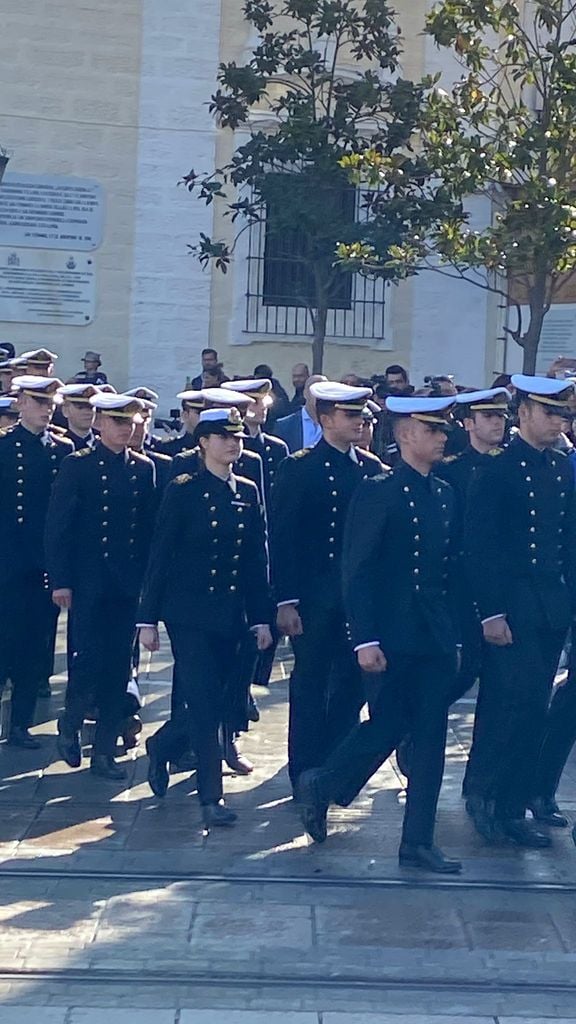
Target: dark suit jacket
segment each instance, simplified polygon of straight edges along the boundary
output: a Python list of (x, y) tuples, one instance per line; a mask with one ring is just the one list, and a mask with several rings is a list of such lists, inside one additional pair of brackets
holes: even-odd
[(161, 620), (228, 636), (240, 636), (247, 622), (250, 626), (271, 622), (271, 610), (267, 569), (267, 551), (263, 516), (255, 483), (240, 477), (232, 477), (234, 488), (204, 469), (195, 475), (181, 474), (169, 484), (159, 514), (142, 591), (139, 621), (154, 624)]
[(424, 656), (427, 652), (454, 653), (459, 632), (455, 605), (456, 555), (454, 548), (456, 509), (451, 486), (431, 475), (424, 477), (401, 461), (392, 472), (361, 483), (351, 501), (345, 531), (343, 558), (344, 600), (354, 646), (379, 641), (383, 651)]
[(291, 454), (303, 448), (303, 429), (302, 410), (298, 411), (276, 421), (274, 425), (274, 431), (275, 435), (283, 440), (287, 445)]
[(567, 629), (576, 607), (576, 504), (573, 474), (568, 458), (562, 453), (550, 450), (539, 452), (518, 436), (476, 476), (470, 487), (465, 534), (465, 543), (470, 583), (482, 619), (499, 614), (507, 614), (513, 634), (516, 629)]

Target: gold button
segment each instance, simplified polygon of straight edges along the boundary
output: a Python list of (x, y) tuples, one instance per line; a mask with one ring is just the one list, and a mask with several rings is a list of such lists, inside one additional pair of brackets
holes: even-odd
[(108, 552), (104, 552), (103, 555), (103, 556), (106, 560), (109, 556), (109, 554)]
[(420, 535), (415, 535), (414, 539), (416, 542), (420, 541)]
[(229, 589), (231, 593), (236, 591), (236, 586), (232, 585), (231, 585)]
[(419, 568), (416, 567), (413, 571), (414, 575), (419, 575)]
[(404, 486), (403, 490), (405, 494), (406, 493), (410, 493), (410, 488), (408, 486)]
[(240, 530), (244, 529), (244, 525), (246, 525), (242, 523), (238, 523), (238, 529)]
[(331, 496), (332, 496), (336, 497), (338, 492), (334, 490), (334, 491), (331, 492)]
[(533, 559), (532, 560), (532, 564), (535, 565), (537, 564), (537, 559), (535, 558)]
[(19, 505), (16, 508), (17, 511), (23, 511), (23, 506)]
[(528, 496), (530, 497), (528, 498), (533, 498), (535, 497), (535, 493), (531, 491), (530, 491)]
[(419, 521), (417, 517), (415, 519), (414, 517), (412, 521), (413, 523), (414, 524), (418, 524)]
[(537, 545), (535, 543), (531, 543), (530, 545), (530, 549), (536, 549)]
[(414, 551), (414, 557), (419, 557), (419, 551), (415, 550), (417, 551)]
[(530, 534), (531, 533), (535, 533), (536, 532), (536, 528), (533, 526), (532, 525), (529, 529)]
[(217, 574), (217, 570), (216, 569), (212, 569), (211, 571), (211, 575), (214, 576)]
[(209, 497), (209, 493), (204, 493), (203, 496), (204, 499), (208, 499)]
[(338, 511), (337, 507), (332, 507), (332, 512), (335, 513)]
[(232, 576), (236, 577), (238, 574), (238, 570), (232, 570)]
[(236, 555), (233, 556), (233, 560), (236, 561), (238, 561), (240, 557), (237, 553)]
[(330, 528), (334, 529), (336, 525), (335, 521), (330, 523)]
[(108, 522), (107, 521), (103, 521), (102, 524), (103, 527), (107, 527), (108, 526)]
[(129, 539), (129, 544), (134, 544), (134, 539), (132, 538)]
[(107, 537), (103, 537), (102, 539), (102, 543), (106, 544), (108, 542), (108, 538)]
[(23, 492), (17, 492), (17, 498), (19, 498), (23, 497)]
[(325, 462), (325, 468), (331, 468), (331, 464), (329, 462)]
[(102, 492), (103, 495), (108, 495), (109, 493), (108, 489), (104, 489)]
[(216, 512), (216, 506), (211, 506), (210, 508), (210, 512), (212, 513)]
[(330, 537), (329, 539), (329, 543), (333, 544), (334, 542), (334, 537)]
[(107, 512), (109, 511), (109, 507), (107, 506), (103, 506), (103, 512)]
[(415, 503), (412, 501), (409, 502), (409, 507), (411, 508), (415, 508)]
[(108, 478), (106, 475), (102, 475), (101, 478), (102, 481), (105, 482), (109, 479)]
[(416, 585), (415, 586), (415, 591), (419, 591), (419, 589), (420, 589), (418, 584)]
[(104, 465), (104, 461), (99, 461), (98, 465), (101, 467), (105, 466)]
[(24, 519), (22, 518), (18, 518), (17, 521), (20, 525), (21, 524), (24, 522)]
[(236, 540), (236, 544), (237, 546), (241, 546), (242, 542), (242, 540), (241, 538)]
[(536, 514), (536, 510), (532, 509), (530, 511), (530, 515), (533, 516), (537, 515)]
[(216, 528), (218, 525), (218, 521), (212, 521), (211, 524), (211, 528)]
[(558, 481), (556, 482), (561, 482), (562, 478), (561, 476), (557, 476), (556, 480)]
[(330, 475), (328, 478), (330, 482), (334, 482), (335, 480), (334, 476)]
[(209, 588), (209, 592), (213, 593), (215, 589), (213, 586), (210, 586)]
[(334, 559), (335, 556), (333, 552), (330, 552), (329, 555), (329, 559)]
[(24, 480), (22, 479), (18, 479), (17, 481), (17, 485), (22, 485), (24, 482)]

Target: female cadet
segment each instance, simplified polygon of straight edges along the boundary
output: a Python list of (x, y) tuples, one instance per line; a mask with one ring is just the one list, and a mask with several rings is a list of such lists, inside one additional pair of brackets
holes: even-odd
[(159, 647), (157, 623), (162, 619), (166, 625), (186, 701), (146, 744), (150, 761), (148, 778), (155, 795), (164, 796), (169, 783), (168, 764), (192, 746), (198, 756), (197, 785), (206, 826), (232, 826), (237, 816), (224, 805), (218, 728), (234, 698), (233, 688), (237, 654), (246, 624), (254, 630), (259, 651), (272, 644), (269, 625), (271, 614), (265, 529), (257, 488), (251, 481), (233, 474), (232, 466), (242, 452), (242, 421), (237, 409), (210, 409), (202, 413), (193, 439), (201, 451), (202, 467), (198, 472), (177, 476), (169, 486), (160, 511), (143, 588), (140, 616), (140, 639), (145, 648), (152, 651)]

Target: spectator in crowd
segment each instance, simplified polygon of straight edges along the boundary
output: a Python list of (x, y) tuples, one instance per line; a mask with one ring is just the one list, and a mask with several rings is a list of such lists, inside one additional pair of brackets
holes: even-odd
[(3, 340), (0, 344), (0, 362), (15, 358), (15, 349), (13, 344)]
[(107, 376), (101, 369), (101, 355), (94, 351), (88, 350), (83, 358), (84, 370), (76, 374), (73, 382), (91, 384), (97, 386), (108, 383)]
[(373, 452), (374, 430), (378, 422), (379, 411), (379, 406), (371, 400), (368, 400), (362, 412), (362, 432), (361, 437), (356, 446), (367, 452)]
[(201, 358), (202, 368), (200, 374), (192, 380), (187, 390), (199, 390), (204, 386), (214, 386), (212, 385), (203, 385), (202, 379), (205, 371), (214, 370), (218, 367), (222, 368), (218, 360), (218, 354), (216, 350), (211, 348), (204, 348), (201, 353)]
[(224, 373), (220, 363), (217, 366), (204, 370), (201, 375), (202, 383), (202, 388), (210, 388), (219, 387), (228, 380)]
[(290, 412), (296, 412), (304, 406), (305, 400), (304, 389), (307, 381), (310, 376), (310, 372), (308, 366), (303, 363), (297, 363), (292, 369), (292, 384), (294, 388), (294, 394), (290, 402)]
[(272, 369), (268, 364), (260, 364), (255, 367), (253, 376), (257, 379), (269, 379), (272, 384), (272, 392), (271, 390), (272, 404), (268, 411), (267, 422), (269, 429), (275, 421), (290, 414), (291, 410), (289, 397), (277, 378), (274, 377)]
[(402, 395), (409, 384), (409, 379), (408, 372), (400, 364), (392, 364), (385, 369), (385, 384), (390, 395)]
[(437, 375), (424, 377), (424, 382), (429, 388), (430, 397), (448, 397), (455, 396), (458, 392), (454, 383), (454, 379), (452, 375)]
[(349, 386), (355, 387), (362, 386), (360, 377), (353, 373), (349, 373), (340, 378), (340, 382)]
[(290, 454), (303, 448), (315, 446), (321, 436), (322, 432), (316, 416), (315, 400), (310, 391), (310, 386), (314, 383), (327, 380), (324, 375), (312, 375), (306, 380), (304, 388), (304, 405), (297, 411), (277, 421), (275, 425), (275, 434), (283, 440), (288, 446)]

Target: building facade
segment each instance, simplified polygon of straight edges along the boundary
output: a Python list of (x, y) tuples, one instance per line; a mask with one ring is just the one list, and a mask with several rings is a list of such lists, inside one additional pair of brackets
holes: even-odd
[[(295, 361), (310, 362), (310, 342), (301, 318), (263, 303), (259, 279), (262, 241), (257, 230), (244, 236), (228, 275), (201, 269), (187, 249), (202, 231), (222, 239), (230, 229), (218, 208), (207, 208), (176, 184), (188, 170), (207, 171), (227, 160), (240, 139), (216, 127), (207, 109), (220, 61), (245, 61), (252, 43), (239, 0), (85, 0), (3, 0), (3, 30), (0, 39), (0, 143), (12, 152), (9, 174), (68, 176), (99, 182), (106, 198), (103, 241), (92, 253), (96, 283), (94, 316), (86, 324), (0, 320), (0, 337), (13, 342), (18, 350), (45, 345), (61, 354), (57, 370), (64, 379), (79, 370), (85, 349), (101, 352), (103, 367), (117, 387), (147, 383), (160, 391), (163, 412), (174, 405), (174, 393), (198, 372), (202, 347), (216, 347), (228, 374), (249, 374), (258, 363), (267, 362), (285, 383)], [(349, 311), (332, 315), (324, 371), (336, 378), (346, 372), (370, 375), (394, 361), (407, 365), (416, 384), (427, 374), (453, 372), (463, 383), (481, 386), (503, 367), (499, 301), (480, 289), (430, 273), (387, 289), (356, 280)], [(447, 79), (458, 73), (421, 33), (427, 0), (399, 0), (397, 6), (405, 42), (404, 77), (442, 70)], [(491, 212), (481, 199), (473, 203), (473, 217), (485, 223)], [(0, 227), (0, 264), (9, 244)]]

